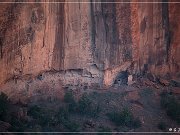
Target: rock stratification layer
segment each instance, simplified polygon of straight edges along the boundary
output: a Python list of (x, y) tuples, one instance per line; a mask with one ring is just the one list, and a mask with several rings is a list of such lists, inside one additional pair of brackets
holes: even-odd
[[(78, 1), (71, 2), (67, 0), (58, 3), (45, 3), (41, 2), (27, 3), (11, 3), (1, 4), (0, 17), (0, 84), (8, 83), (8, 81), (17, 80), (25, 81), (23, 85), (23, 89), (30, 86), (32, 84), (37, 86), (39, 84), (31, 82), (32, 78), (41, 76), (45, 78), (50, 77), (46, 80), (54, 80), (57, 84), (57, 90), (60, 82), (65, 85), (69, 84), (78, 85), (83, 84), (99, 86), (109, 86), (113, 84), (115, 79), (119, 72), (127, 70), (131, 75), (143, 75), (149, 73), (159, 77), (164, 77), (168, 76), (175, 77), (179, 75), (180, 60), (179, 37), (180, 28), (178, 23), (180, 19), (179, 10), (180, 4), (174, 3), (148, 3), (135, 3), (136, 1), (121, 3), (108, 3), (92, 0), (87, 0), (82, 3)], [(55, 73), (50, 75), (48, 72)]]

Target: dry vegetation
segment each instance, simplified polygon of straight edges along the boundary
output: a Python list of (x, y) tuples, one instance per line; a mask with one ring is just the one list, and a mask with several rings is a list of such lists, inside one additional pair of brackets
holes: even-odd
[(12, 104), (4, 93), (1, 93), (0, 98), (0, 121), (7, 123), (11, 126), (7, 127), (6, 131), (49, 131), (57, 131), (59, 132), (64, 131), (77, 132), (82, 131), (113, 132), (144, 131), (168, 131), (168, 127), (178, 127), (180, 120), (180, 105), (178, 96), (173, 94), (169, 92), (163, 92), (163, 90), (159, 90), (150, 88), (146, 88), (138, 89), (128, 90), (128, 86), (124, 86), (124, 87), (116, 89), (112, 89), (107, 91), (102, 91), (92, 90), (80, 92), (78, 96), (71, 90), (66, 90), (63, 101), (57, 101), (48, 103), (48, 101), (42, 101), (42, 103), (30, 104), (26, 105), (20, 104)]

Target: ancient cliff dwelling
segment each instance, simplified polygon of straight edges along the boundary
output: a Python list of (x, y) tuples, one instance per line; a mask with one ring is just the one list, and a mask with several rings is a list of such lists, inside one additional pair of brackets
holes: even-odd
[(0, 3), (0, 109), (0, 132), (51, 132), (55, 131), (60, 132), (109, 132), (109, 134), (116, 134), (114, 132), (180, 132), (180, 21), (180, 2), (176, 0), (78, 0), (1, 0)]

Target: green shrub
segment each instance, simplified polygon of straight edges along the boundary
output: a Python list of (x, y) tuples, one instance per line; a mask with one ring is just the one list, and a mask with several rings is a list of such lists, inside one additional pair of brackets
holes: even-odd
[(20, 120), (14, 116), (15, 117), (11, 117), (11, 121), (10, 124), (12, 125), (10, 129), (9, 130), (13, 132), (24, 132), (26, 127), (26, 123)]
[(52, 115), (47, 112), (47, 113), (42, 114), (37, 120), (38, 120), (38, 124), (42, 126), (48, 126), (46, 125), (51, 126), (56, 124), (56, 121), (54, 120)]
[[(99, 133), (98, 133), (98, 135), (112, 135), (112, 133), (109, 133), (109, 132), (112, 132), (111, 129), (107, 127), (100, 127), (100, 129), (98, 130)], [(108, 132), (108, 133), (107, 133)]]
[(28, 110), (27, 114), (31, 116), (35, 119), (39, 119), (37, 118), (41, 117), (42, 113), (42, 110), (39, 106), (35, 105), (36, 106), (31, 106)]
[(68, 109), (71, 113), (72, 112), (76, 111), (77, 107), (77, 104), (74, 98), (72, 91), (67, 91), (64, 96), (64, 102), (68, 104)]
[(64, 100), (66, 103), (70, 103), (75, 102), (75, 101), (72, 91), (67, 91), (66, 93), (65, 91)]
[(158, 124), (158, 129), (165, 131), (167, 127), (166, 123), (162, 122), (161, 122), (159, 123)]
[(97, 104), (93, 104), (91, 107), (90, 114), (90, 116), (94, 117), (98, 117), (98, 115), (101, 111), (100, 105), (99, 104), (95, 105)]
[(92, 102), (85, 93), (80, 99), (78, 103), (78, 111), (83, 114), (88, 113), (91, 105), (92, 103)]
[(8, 97), (5, 93), (1, 92), (0, 97), (0, 120), (4, 120), (7, 114), (9, 102)]
[(30, 116), (32, 116), (37, 122), (39, 124), (43, 126), (48, 125), (52, 125), (56, 123), (56, 120), (53, 119), (53, 115), (51, 114), (50, 110), (46, 110), (42, 108), (38, 107), (40, 106), (34, 105), (36, 106), (31, 106), (29, 109), (27, 114)]
[(180, 104), (178, 100), (174, 97), (175, 96), (168, 93), (162, 93), (161, 96), (161, 105), (166, 111), (167, 115), (178, 123), (180, 123)]
[(114, 122), (117, 126), (121, 126), (119, 125), (124, 126), (130, 125), (128, 124), (132, 121), (133, 117), (129, 110), (127, 109), (123, 109), (123, 111), (119, 112), (112, 112), (107, 114), (107, 115), (112, 122)]
[(67, 104), (68, 112), (73, 113), (81, 113), (79, 114), (83, 115), (81, 114), (91, 116), (93, 117), (97, 117), (100, 111), (100, 105), (98, 104), (93, 103), (91, 99), (89, 98), (87, 94), (83, 94), (77, 103), (75, 100), (72, 92), (73, 91), (69, 91), (65, 93), (64, 98), (65, 103)]
[(141, 121), (137, 118), (132, 121), (131, 122), (129, 126), (130, 127), (134, 128), (138, 128), (141, 127)]
[(61, 107), (58, 112), (56, 116), (58, 120), (58, 122), (62, 122), (69, 119), (69, 114), (68, 110), (64, 107)]
[(75, 102), (71, 102), (73, 103), (69, 103), (68, 106), (69, 107), (67, 107), (69, 112), (77, 112), (78, 104)]
[(77, 109), (79, 113), (87, 115), (94, 117), (97, 117), (101, 110), (100, 107), (100, 105), (98, 104), (93, 103), (91, 99), (87, 97), (89, 96), (86, 94), (84, 94), (80, 99), (78, 103), (78, 109)]
[(133, 114), (126, 108), (125, 108), (120, 112), (112, 112), (107, 114), (107, 115), (112, 122), (113, 122), (118, 126), (125, 126), (130, 127), (137, 128), (141, 126), (141, 124), (140, 120), (136, 119), (134, 119)]
[(80, 127), (79, 124), (76, 123), (70, 120), (66, 120), (63, 122), (63, 126), (71, 132), (75, 132), (78, 131), (79, 127)]
[(61, 107), (58, 112), (56, 116), (58, 120), (58, 122), (62, 124), (65, 128), (72, 132), (78, 131), (79, 125), (71, 120), (70, 121), (70, 117), (69, 119), (70, 115), (68, 109), (64, 108), (66, 107)]

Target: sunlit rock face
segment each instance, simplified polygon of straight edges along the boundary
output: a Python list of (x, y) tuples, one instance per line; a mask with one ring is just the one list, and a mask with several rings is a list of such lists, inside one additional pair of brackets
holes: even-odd
[[(8, 84), (8, 88), (12, 84), (11, 90), (16, 84), (16, 88), (22, 86), (21, 89), (27, 89), (26, 83), (32, 80), (31, 83), (28, 83), (28, 89), (38, 89), (53, 80), (57, 89), (62, 85), (72, 84), (75, 85), (84, 85), (104, 87), (105, 86), (111, 86), (119, 73), (127, 70), (129, 74), (138, 74), (143, 75), (147, 73), (163, 77), (167, 75), (173, 77), (177, 77), (179, 73), (180, 60), (179, 35), (180, 30), (179, 23), (180, 19), (179, 10), (179, 4), (168, 3), (99, 3), (90, 3), (95, 1), (90, 0), (82, 1), (88, 3), (70, 3), (66, 0), (62, 3), (18, 3), (0, 4), (0, 84)], [(40, 80), (42, 84), (34, 82), (39, 75), (43, 75), (44, 79)], [(23, 85), (18, 84), (18, 81), (13, 80), (21, 80)], [(48, 89), (54, 88), (49, 83)], [(54, 73), (49, 74), (50, 71)]]

